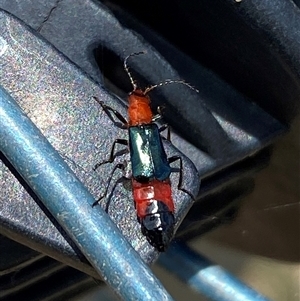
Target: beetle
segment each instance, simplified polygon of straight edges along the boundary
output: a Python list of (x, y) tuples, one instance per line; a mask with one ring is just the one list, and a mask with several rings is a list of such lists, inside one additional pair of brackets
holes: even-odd
[[(144, 54), (144, 52), (137, 52), (127, 56), (124, 61), (124, 68), (130, 79), (133, 89), (129, 94), (128, 99), (128, 121), (117, 111), (111, 107), (106, 105), (96, 97), (93, 97), (111, 119), (112, 114), (117, 118), (128, 131), (128, 140), (124, 139), (115, 139), (111, 149), (109, 158), (95, 165), (94, 170), (98, 169), (102, 165), (108, 163), (112, 163), (117, 155), (115, 151), (117, 143), (118, 144), (127, 146), (130, 154), (132, 173), (131, 179), (133, 196), (138, 220), (141, 225), (141, 230), (151, 245), (161, 252), (166, 250), (174, 234), (174, 202), (172, 197), (172, 193), (170, 177), (172, 170), (170, 163), (179, 161), (180, 167), (178, 189), (186, 193), (194, 200), (194, 196), (188, 191), (182, 187), (183, 164), (181, 156), (173, 156), (168, 158), (164, 149), (160, 132), (168, 128), (168, 141), (170, 137), (170, 129), (166, 124), (159, 128), (155, 121), (161, 118), (161, 107), (157, 108), (158, 114), (154, 114), (150, 106), (151, 101), (148, 93), (155, 88), (165, 85), (174, 83), (183, 84), (198, 92), (195, 88), (182, 80), (167, 80), (158, 84), (142, 89), (138, 87), (129, 70), (127, 64), (128, 59), (136, 55)], [(118, 163), (113, 170), (113, 173), (118, 168), (125, 170), (125, 164)], [(104, 194), (96, 203), (106, 196), (111, 178), (110, 178)]]

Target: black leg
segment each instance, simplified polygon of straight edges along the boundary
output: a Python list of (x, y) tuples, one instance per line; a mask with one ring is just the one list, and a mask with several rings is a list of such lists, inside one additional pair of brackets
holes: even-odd
[(111, 192), (106, 203), (105, 210), (106, 213), (108, 213), (108, 210), (111, 203), (112, 196), (114, 193), (114, 191), (119, 183), (124, 182), (125, 178), (123, 177), (122, 177), (118, 179), (113, 186), (111, 190)]
[[(113, 168), (113, 169), (111, 173), (105, 188), (104, 194), (95, 201), (92, 206), (93, 207), (99, 203), (102, 199), (106, 197), (108, 192), (113, 175), (115, 173), (116, 169), (120, 169), (124, 171), (125, 167), (125, 164), (120, 164), (122, 163), (118, 164)], [(106, 205), (106, 209), (105, 210), (107, 213), (110, 201), (111, 200), (109, 200)], [(119, 181), (117, 181), (114, 186), (112, 191), (114, 190), (116, 186)]]
[(195, 201), (195, 198), (193, 194), (184, 188), (182, 186), (183, 173), (183, 169), (182, 158), (179, 156), (175, 156), (168, 158), (168, 162), (171, 163), (175, 162), (175, 161), (179, 160), (180, 164), (179, 177), (178, 187), (177, 185), (178, 190), (180, 190), (186, 193), (187, 194)]
[[(93, 169), (94, 171), (100, 167), (102, 165), (108, 163), (112, 163), (116, 157), (117, 155), (117, 153), (115, 153), (115, 148), (116, 144), (120, 144), (123, 145), (128, 146), (128, 141), (125, 139), (116, 139), (113, 144), (110, 152), (110, 156), (108, 160), (103, 161), (96, 164)], [(128, 153), (128, 150), (127, 151)]]
[(159, 106), (157, 107), (157, 111), (160, 116), (164, 115), (163, 114), (162, 112), (163, 112), (164, 109), (165, 111), (165, 106), (163, 105), (164, 106)]
[(164, 124), (159, 128), (159, 132), (161, 132), (165, 130), (166, 128), (167, 130), (167, 140), (171, 142), (171, 137), (170, 126), (168, 124)]
[(104, 111), (116, 126), (120, 127), (116, 123), (112, 116), (111, 117), (111, 112), (115, 115), (118, 120), (119, 118), (119, 122), (120, 120), (122, 124), (122, 128), (128, 128), (128, 123), (126, 119), (117, 111), (109, 106), (106, 105), (96, 97), (94, 96), (93, 98), (99, 103)]
[(166, 108), (163, 106), (158, 106), (157, 109), (157, 114), (153, 116), (152, 121), (153, 122), (160, 120), (162, 117), (162, 111)]
[(152, 117), (152, 122), (155, 122), (161, 119), (163, 117), (159, 114), (157, 114)]

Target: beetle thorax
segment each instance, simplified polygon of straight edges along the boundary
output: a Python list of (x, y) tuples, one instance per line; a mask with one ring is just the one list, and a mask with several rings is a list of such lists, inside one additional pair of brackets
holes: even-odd
[(138, 90), (134, 90), (129, 96), (128, 99), (129, 105), (128, 112), (129, 120), (129, 124), (130, 126), (134, 126), (151, 123), (152, 122), (153, 114), (150, 105), (150, 100), (149, 96), (144, 94), (145, 93), (141, 90), (137, 89)]

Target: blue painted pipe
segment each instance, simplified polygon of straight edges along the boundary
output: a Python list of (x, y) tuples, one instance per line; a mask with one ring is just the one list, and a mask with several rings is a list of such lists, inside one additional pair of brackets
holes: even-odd
[(105, 212), (99, 208), (93, 209), (91, 205), (94, 201), (93, 197), (80, 182), (54, 149), (26, 115), (22, 111), (15, 101), (0, 87), (0, 149), (6, 157), (73, 240), (96, 270), (111, 287), (125, 300), (172, 300), (170, 296), (126, 240)]
[(177, 276), (181, 280), (189, 285), (197, 291), (212, 300), (219, 301), (271, 301), (260, 294), (239, 280), (221, 267), (209, 261), (209, 260), (192, 250), (187, 246), (183, 244), (172, 244), (167, 253), (160, 255), (158, 263)]

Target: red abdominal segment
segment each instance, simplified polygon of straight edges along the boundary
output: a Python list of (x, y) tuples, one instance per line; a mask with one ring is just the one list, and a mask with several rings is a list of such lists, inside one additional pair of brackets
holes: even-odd
[(135, 203), (137, 214), (139, 218), (142, 218), (149, 214), (148, 209), (153, 201), (159, 201), (164, 203), (167, 207), (170, 212), (174, 213), (174, 204), (172, 199), (172, 195), (171, 187), (169, 179), (163, 181), (153, 180), (146, 183), (140, 183), (133, 179), (132, 181), (133, 187), (133, 196)]

